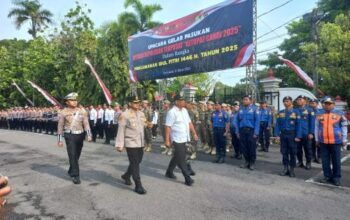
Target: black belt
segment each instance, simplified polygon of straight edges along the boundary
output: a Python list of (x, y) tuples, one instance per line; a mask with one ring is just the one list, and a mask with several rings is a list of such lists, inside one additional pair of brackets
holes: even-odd
[(284, 134), (295, 134), (295, 131), (293, 130), (282, 130), (281, 133)]
[(249, 127), (244, 127), (240, 128), (240, 130), (245, 132), (249, 132), (253, 130), (253, 128)]

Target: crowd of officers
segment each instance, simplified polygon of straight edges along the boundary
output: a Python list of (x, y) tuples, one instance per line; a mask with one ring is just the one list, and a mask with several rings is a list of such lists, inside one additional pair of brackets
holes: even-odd
[[(220, 103), (215, 103), (211, 101), (187, 102), (186, 107), (199, 138), (198, 142), (192, 138), (188, 145), (188, 152), (190, 161), (196, 159), (198, 150), (211, 155), (216, 155), (215, 163), (225, 163), (226, 153), (232, 149), (233, 153), (230, 157), (239, 160), (244, 159), (241, 168), (255, 170), (256, 150), (259, 145), (259, 151), (268, 152), (271, 141), (279, 142), (281, 146), (282, 161), (284, 168), (280, 175), (295, 177), (294, 167), (299, 167), (308, 170), (312, 169), (311, 162), (320, 163), (322, 154), (319, 142), (323, 141), (324, 135), (333, 136), (326, 140), (326, 144), (344, 144), (347, 134), (344, 130), (348, 125), (343, 113), (335, 111), (331, 116), (334, 123), (339, 122), (341, 128), (337, 130), (332, 124), (332, 132), (322, 130), (321, 135), (314, 132), (321, 129), (326, 119), (322, 116), (316, 118), (320, 111), (324, 113), (324, 109), (319, 107), (319, 101), (315, 99), (309, 100), (305, 96), (300, 96), (295, 100), (288, 96), (283, 99), (285, 109), (278, 112), (267, 105), (266, 101), (262, 101), (258, 104), (253, 103), (250, 96), (244, 96), (240, 102), (236, 101), (230, 104)], [(34, 108), (16, 108), (0, 111), (0, 128), (54, 134), (57, 128), (58, 114), (59, 109), (55, 107), (49, 108)], [(92, 141), (96, 142), (97, 138), (104, 139), (106, 145), (115, 138), (118, 130), (118, 119), (122, 112), (127, 111), (128, 105), (121, 106), (117, 102), (112, 105), (89, 106), (85, 110), (88, 117), (92, 135)], [(169, 100), (163, 101), (161, 107), (144, 100), (140, 107), (146, 118), (144, 133), (145, 144), (144, 151), (148, 152), (152, 151), (152, 141), (156, 138), (158, 131), (161, 135), (164, 144), (166, 116), (172, 106)], [(329, 164), (323, 164), (327, 170), (324, 169), (326, 181), (340, 185), (340, 164), (333, 164), (334, 171), (330, 171)], [(162, 144), (161, 146), (164, 150), (161, 154), (172, 155), (172, 149)], [(337, 150), (336, 156), (323, 153), (325, 157), (335, 157), (331, 160), (340, 160), (340, 154)], [(321, 102), (323, 107), (328, 103), (335, 105), (333, 99), (324, 99), (328, 102)]]

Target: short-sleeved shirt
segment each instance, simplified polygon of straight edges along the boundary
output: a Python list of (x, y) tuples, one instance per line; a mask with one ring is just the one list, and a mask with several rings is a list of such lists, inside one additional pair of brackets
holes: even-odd
[(190, 140), (190, 132), (189, 125), (191, 122), (188, 112), (185, 108), (180, 109), (176, 106), (173, 107), (173, 108), (169, 110), (166, 116), (166, 121), (165, 125), (171, 128), (171, 134), (170, 132), (171, 140), (177, 143), (182, 143), (189, 142)]

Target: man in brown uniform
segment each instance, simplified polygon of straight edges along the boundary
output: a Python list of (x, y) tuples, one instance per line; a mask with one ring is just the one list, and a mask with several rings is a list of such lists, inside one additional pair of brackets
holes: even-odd
[(71, 177), (74, 184), (80, 184), (79, 169), (79, 160), (83, 146), (83, 142), (85, 137), (85, 132), (87, 133), (89, 143), (92, 139), (87, 115), (85, 111), (78, 107), (77, 102), (78, 93), (70, 93), (64, 98), (66, 103), (67, 107), (62, 110), (59, 114), (58, 127), (58, 146), (63, 147), (62, 137), (64, 136), (67, 147), (67, 151), (69, 159), (70, 166), (68, 172)]
[(122, 152), (125, 147), (128, 156), (129, 162), (129, 166), (125, 174), (124, 173), (121, 177), (125, 182), (126, 185), (132, 185), (130, 178), (132, 176), (135, 183), (135, 192), (139, 194), (145, 194), (146, 192), (141, 183), (140, 172), (140, 168), (139, 166), (142, 160), (143, 156), (143, 149), (145, 144), (144, 139), (144, 129), (146, 125), (146, 119), (144, 113), (139, 110), (140, 104), (140, 100), (136, 97), (131, 97), (129, 100), (129, 109), (122, 113), (119, 117), (119, 124), (118, 131), (115, 143), (116, 151)]

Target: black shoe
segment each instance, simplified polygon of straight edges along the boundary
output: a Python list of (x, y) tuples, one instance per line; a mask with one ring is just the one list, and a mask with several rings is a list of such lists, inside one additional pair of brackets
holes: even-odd
[(221, 159), (217, 162), (221, 164), (224, 163), (225, 163), (225, 159), (222, 157), (223, 158), (219, 158)]
[(292, 178), (296, 177), (294, 170), (294, 167), (291, 167), (289, 171), (289, 176)]
[(261, 148), (257, 151), (262, 152), (266, 151), (265, 150), (265, 148)]
[(255, 170), (255, 164), (253, 163), (252, 162), (249, 166), (250, 171), (251, 170)]
[(320, 160), (318, 159), (314, 159), (313, 162), (319, 164), (320, 162)]
[(269, 149), (267, 148), (266, 147), (264, 151), (266, 152), (269, 152)]
[(72, 177), (72, 182), (75, 184), (80, 184), (81, 182), (79, 176), (75, 176), (77, 177)]
[(284, 168), (282, 172), (281, 171), (280, 176), (285, 176), (289, 175), (289, 171), (288, 166), (284, 166)]
[(245, 162), (245, 163), (240, 165), (240, 168), (249, 168), (249, 162)]
[(125, 185), (132, 185), (132, 183), (130, 179), (130, 177), (129, 177), (124, 174), (124, 175), (121, 176), (121, 178), (125, 181)]
[(196, 173), (194, 172), (190, 164), (187, 164), (188, 172), (190, 176), (195, 176)]
[(148, 193), (147, 192), (143, 187), (142, 185), (138, 185), (136, 186), (134, 191), (137, 193), (141, 195)]
[(242, 155), (238, 154), (236, 157), (236, 159), (241, 160), (242, 159)]
[(324, 184), (328, 184), (332, 183), (332, 182), (331, 178), (325, 177), (324, 178), (319, 181), (319, 182)]
[(191, 178), (189, 177), (185, 179), (185, 185), (190, 186), (192, 186), (194, 182), (195, 181)]
[(333, 180), (333, 184), (336, 186), (340, 186), (341, 185), (339, 180)]
[(299, 162), (297, 166), (300, 168), (304, 168), (304, 164), (301, 162), (300, 164)]
[(215, 163), (219, 163), (221, 158), (218, 158), (213, 161), (211, 162)]
[(166, 177), (172, 179), (176, 179), (176, 176), (171, 172), (167, 171), (165, 175)]
[(307, 162), (305, 168), (306, 170), (310, 170), (311, 168), (311, 162)]

